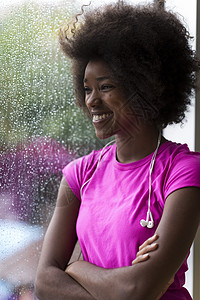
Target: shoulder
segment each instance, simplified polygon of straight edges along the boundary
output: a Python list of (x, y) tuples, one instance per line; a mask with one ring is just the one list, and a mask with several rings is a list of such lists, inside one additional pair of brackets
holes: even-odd
[(78, 199), (80, 199), (80, 190), (83, 184), (92, 176), (96, 169), (100, 160), (104, 158), (109, 159), (110, 159), (113, 152), (112, 150), (114, 149), (114, 145), (95, 151), (93, 150), (91, 153), (85, 156), (78, 158), (71, 162), (66, 166), (64, 168), (62, 171), (65, 178), (70, 187)]
[(165, 173), (166, 177), (165, 180), (166, 194), (169, 195), (173, 191), (180, 188), (191, 186), (196, 187), (200, 187), (200, 153), (198, 152), (190, 151), (186, 144), (179, 144), (172, 142), (167, 142), (167, 146), (162, 154), (163, 160), (165, 164)]
[(114, 145), (103, 148), (99, 150), (95, 150), (91, 151), (88, 155), (83, 156), (72, 161), (67, 165), (63, 168), (63, 173), (64, 173), (70, 169), (78, 169), (82, 171), (83, 172), (93, 170), (91, 169), (96, 168), (97, 165), (99, 160), (100, 160), (104, 157), (109, 157), (113, 149)]
[(187, 145), (188, 144), (181, 144), (169, 141), (168, 144), (168, 146), (166, 150), (168, 158), (172, 168), (176, 168), (177, 167), (185, 169), (190, 169), (199, 170), (200, 172), (200, 153), (198, 152), (190, 151)]
[[(188, 144), (182, 144), (169, 141), (167, 141), (160, 147), (162, 147), (160, 153), (160, 160), (166, 163), (171, 166), (176, 166), (177, 164), (182, 165), (186, 167), (190, 167), (192, 166), (196, 168), (200, 168), (200, 153), (198, 152), (190, 151), (187, 145)], [(184, 164), (187, 163), (187, 165)]]

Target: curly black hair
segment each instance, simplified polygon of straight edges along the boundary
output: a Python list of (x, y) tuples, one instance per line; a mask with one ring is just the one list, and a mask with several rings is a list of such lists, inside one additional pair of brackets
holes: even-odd
[(174, 13), (159, 8), (154, 5), (140, 5), (134, 6), (121, 2), (107, 5), (83, 14), (84, 20), (79, 24), (75, 22), (73, 29), (61, 29), (60, 34), (60, 44), (65, 54), (72, 59), (72, 70), (74, 81), (74, 85), (77, 104), (86, 111), (83, 82), (85, 68), (89, 61), (94, 58), (100, 58), (104, 60), (116, 80), (120, 85), (134, 109), (147, 120), (155, 122), (158, 126), (163, 128), (172, 123), (180, 123), (184, 118), (187, 107), (190, 103), (190, 97), (195, 87), (195, 74), (199, 67), (195, 55), (190, 46), (190, 36), (187, 30)]

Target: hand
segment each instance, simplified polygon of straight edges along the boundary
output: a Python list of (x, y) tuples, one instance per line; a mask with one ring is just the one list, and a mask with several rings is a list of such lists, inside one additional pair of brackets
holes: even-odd
[[(150, 256), (149, 257), (149, 252), (155, 251), (158, 247), (158, 244), (154, 242), (158, 239), (158, 235), (156, 233), (155, 235), (148, 239), (139, 247), (139, 251), (137, 253), (136, 258), (137, 259), (133, 260), (132, 265), (136, 264), (140, 262), (146, 261)], [(159, 300), (167, 290), (169, 287), (174, 281), (174, 277), (171, 278), (171, 279), (166, 285), (156, 300)]]
[(72, 263), (68, 264), (65, 270), (65, 273), (69, 274), (68, 273), (69, 269)]
[(155, 251), (158, 247), (158, 243), (156, 243), (154, 242), (158, 239), (158, 235), (156, 234), (153, 235), (153, 236), (148, 239), (139, 247), (139, 251), (137, 253), (136, 258), (132, 261), (132, 265), (136, 264), (140, 262), (146, 261), (150, 256), (149, 257), (149, 252)]

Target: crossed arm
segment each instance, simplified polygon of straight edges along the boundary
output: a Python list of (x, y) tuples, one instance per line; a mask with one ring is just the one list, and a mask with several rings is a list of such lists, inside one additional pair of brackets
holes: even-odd
[(56, 208), (52, 219), (46, 234), (37, 273), (36, 284), (36, 294), (40, 300), (83, 299), (91, 299), (106, 300), (113, 299), (117, 300), (130, 299), (135, 300), (142, 299), (153, 300), (158, 299), (170, 280), (174, 275), (184, 260), (194, 239), (200, 220), (200, 189), (190, 187), (181, 189), (174, 192), (167, 198), (162, 218), (157, 230), (157, 237), (152, 238), (142, 249), (142, 253), (156, 249), (155, 243), (152, 246), (152, 241), (157, 238), (157, 242), (159, 246), (157, 250), (149, 253), (150, 259), (139, 254), (138, 259), (132, 266), (122, 268), (110, 269), (103, 269), (84, 261), (79, 261), (72, 264), (66, 270), (67, 264), (70, 258), (77, 240), (75, 226), (80, 203), (68, 186), (63, 178), (60, 188)]

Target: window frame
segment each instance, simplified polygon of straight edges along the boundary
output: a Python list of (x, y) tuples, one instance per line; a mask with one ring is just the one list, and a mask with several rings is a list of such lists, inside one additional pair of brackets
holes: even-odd
[[(196, 300), (200, 299), (200, 284), (199, 286), (200, 278), (200, 227), (199, 229), (194, 242), (193, 255), (193, 296), (194, 300)], [(196, 88), (195, 99), (195, 151), (196, 151), (200, 152), (200, 90)], [(197, 57), (200, 57), (200, 1), (198, 0), (196, 2), (196, 49)], [(198, 74), (197, 79), (197, 86), (200, 86), (200, 74)]]

